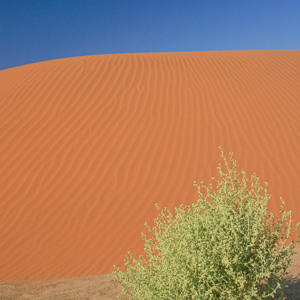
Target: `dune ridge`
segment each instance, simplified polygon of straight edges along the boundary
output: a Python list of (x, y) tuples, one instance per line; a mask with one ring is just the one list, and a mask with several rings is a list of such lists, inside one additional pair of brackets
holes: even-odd
[(171, 208), (196, 201), (197, 195), (193, 181), (211, 183), (211, 177), (218, 175), (217, 167), (221, 160), (218, 146), (222, 145), (225, 153), (233, 152), (239, 168), (243, 168), (249, 176), (255, 172), (263, 182), (269, 182), (270, 210), (279, 211), (281, 195), (285, 201), (287, 209), (293, 210), (294, 221), (299, 221), (300, 169), (300, 51), (225, 51), (218, 52), (156, 53), (105, 55), (69, 58), (37, 63), (0, 71), (0, 281), (22, 281), (43, 280), (89, 276), (110, 273), (114, 264), (120, 265), (129, 249), (137, 255), (143, 251), (143, 245), (140, 234), (157, 214), (154, 203)]

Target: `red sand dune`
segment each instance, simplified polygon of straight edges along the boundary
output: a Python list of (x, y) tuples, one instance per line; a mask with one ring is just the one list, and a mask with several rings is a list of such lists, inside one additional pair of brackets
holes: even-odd
[(222, 145), (226, 155), (233, 151), (238, 169), (243, 168), (249, 176), (255, 172), (265, 182), (269, 182), (270, 206), (276, 212), (280, 207), (280, 195), (285, 200), (287, 209), (293, 210), (294, 221), (300, 221), (300, 158), (300, 51), (232, 51), (226, 52), (170, 53), (106, 55), (62, 59), (33, 64), (1, 71), (0, 78), (0, 281), (42, 280), (103, 274), (111, 272), (114, 264), (120, 265), (129, 249), (138, 255), (144, 249), (140, 233), (146, 230), (143, 223), (150, 222), (157, 214), (154, 203), (171, 208), (196, 201), (198, 195), (192, 182), (204, 180), (207, 185), (219, 174), (216, 168), (222, 160), (217, 146)]

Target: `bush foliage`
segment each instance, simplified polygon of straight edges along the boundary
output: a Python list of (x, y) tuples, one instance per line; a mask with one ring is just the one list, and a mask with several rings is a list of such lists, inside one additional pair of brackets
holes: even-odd
[[(156, 204), (160, 214), (155, 220), (156, 227), (151, 228), (146, 223), (149, 233), (149, 238), (142, 232), (142, 238), (145, 243), (145, 255), (136, 259), (130, 251), (125, 259), (126, 272), (115, 266), (113, 274), (123, 288), (123, 292), (133, 299), (265, 299), (270, 299), (281, 290), (280, 299), (284, 297), (282, 288), (285, 283), (284, 277), (291, 262), (291, 258), (295, 251), (295, 242), (290, 240), (291, 236), (298, 231), (298, 223), (292, 232), (292, 213), (284, 211), (284, 201), (280, 198), (282, 203), (279, 217), (267, 211), (267, 205), (270, 197), (267, 193), (267, 183), (262, 197), (260, 181), (255, 172), (251, 177), (250, 188), (246, 188), (248, 180), (244, 170), (236, 174), (236, 162), (230, 152), (231, 167), (220, 145), (221, 155), (224, 159), (225, 164), (218, 167), (221, 180), (211, 179), (218, 184), (215, 188), (211, 183), (210, 188), (205, 187), (203, 180), (200, 185), (195, 184), (199, 197), (197, 203), (191, 205), (178, 207), (173, 214), (166, 208), (162, 209)], [(239, 175), (244, 175), (241, 181)], [(205, 188), (207, 193), (202, 193)]]

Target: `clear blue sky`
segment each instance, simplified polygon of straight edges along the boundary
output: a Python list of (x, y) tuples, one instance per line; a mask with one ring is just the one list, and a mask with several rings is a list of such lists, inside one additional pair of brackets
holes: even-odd
[(300, 0), (180, 0), (76, 0), (0, 0), (0, 70), (31, 63), (61, 58), (88, 55), (119, 53), (198, 51), (245, 50), (300, 50)]

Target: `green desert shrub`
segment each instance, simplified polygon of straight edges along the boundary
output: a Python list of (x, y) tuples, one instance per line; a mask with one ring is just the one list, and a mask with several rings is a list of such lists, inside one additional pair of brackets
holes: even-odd
[(236, 174), (236, 164), (230, 152), (231, 168), (220, 145), (221, 155), (224, 159), (225, 165), (219, 164), (220, 180), (211, 179), (217, 183), (216, 188), (211, 184), (209, 189), (202, 180), (201, 185), (194, 184), (200, 196), (196, 204), (175, 208), (175, 214), (166, 208), (162, 209), (156, 204), (160, 214), (154, 221), (156, 225), (152, 228), (145, 224), (149, 232), (148, 237), (142, 232), (142, 238), (145, 243), (145, 255), (136, 259), (130, 251), (125, 259), (126, 272), (122, 272), (120, 268), (114, 266), (115, 270), (112, 276), (117, 279), (123, 290), (132, 299), (266, 299), (271, 299), (275, 294), (282, 300), (284, 296), (282, 289), (285, 283), (284, 277), (291, 262), (291, 258), (295, 251), (295, 241), (291, 240), (291, 236), (298, 235), (298, 223), (293, 231), (291, 212), (284, 211), (284, 201), (281, 206), (280, 217), (267, 211), (267, 205), (270, 197), (267, 193), (267, 182), (262, 196), (259, 178), (254, 173), (251, 177), (251, 186), (247, 188), (248, 179), (244, 170)]

